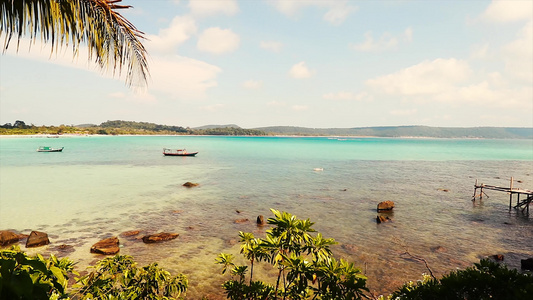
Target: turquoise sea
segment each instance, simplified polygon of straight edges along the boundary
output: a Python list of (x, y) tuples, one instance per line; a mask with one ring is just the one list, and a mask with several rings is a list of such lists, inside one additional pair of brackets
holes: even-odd
[[(406, 281), (419, 279), (427, 270), (422, 262), (409, 258), (404, 252), (425, 258), (436, 275), (466, 267), (488, 255), (505, 254), (505, 263), (519, 268), (521, 258), (533, 257), (533, 217), (509, 208), (509, 196), (505, 193), (489, 191), (483, 200), (471, 201), (475, 181), (493, 185), (509, 186), (511, 176), (515, 181), (513, 186), (533, 190), (533, 140), (437, 139), (340, 138), (157, 136), (62, 136), (58, 138), (32, 137), (0, 137), (0, 230), (8, 229), (27, 234), (32, 230), (48, 232), (51, 245), (27, 250), (31, 253), (55, 254), (76, 259), (80, 270), (103, 257), (89, 253), (90, 246), (104, 237), (119, 236), (122, 254), (132, 255), (142, 266), (157, 260), (166, 270), (188, 274), (191, 286), (187, 294), (189, 299), (198, 299), (201, 295), (222, 293), (220, 285), (225, 278), (213, 261), (220, 252), (239, 253), (238, 231), (250, 231), (261, 237), (266, 228), (254, 225), (257, 215), (271, 216), (270, 207), (315, 221), (314, 229), (339, 242), (333, 249), (336, 256), (352, 261), (363, 269), (369, 278), (369, 286), (377, 294), (389, 292)], [(120, 237), (121, 232), (141, 229), (141, 234), (165, 231), (180, 233), (177, 240), (148, 245), (132, 238)], [(387, 199), (396, 203), (391, 223), (376, 224), (377, 204)], [(163, 147), (199, 151), (198, 157), (163, 157)], [(66, 147), (62, 153), (37, 153), (38, 146)], [(197, 188), (186, 188), (181, 185), (187, 181), (199, 183)], [(73, 246), (61, 251), (60, 245)], [(236, 223), (241, 218), (251, 222)]]

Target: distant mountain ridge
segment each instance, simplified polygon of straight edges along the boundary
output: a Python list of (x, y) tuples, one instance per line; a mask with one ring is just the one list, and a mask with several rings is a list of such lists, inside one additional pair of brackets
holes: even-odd
[(341, 128), (311, 128), (287, 126), (273, 126), (269, 127), (259, 127), (254, 129), (263, 131), (272, 135), (299, 135), (336, 136), (363, 136), (386, 137), (423, 137), (446, 138), (498, 138), (507, 139), (511, 138), (524, 139), (528, 139), (533, 138), (533, 128), (511, 127), (441, 127), (419, 126), (393, 126), (371, 127)]
[(210, 129), (227, 128), (241, 128), (240, 126), (233, 124), (230, 124), (226, 125), (206, 125), (198, 127), (194, 127), (193, 129)]
[(414, 125), (408, 126), (388, 126), (341, 128), (312, 128), (289, 126), (276, 126), (253, 128), (246, 129), (234, 124), (220, 125), (207, 125), (193, 128), (178, 126), (161, 125), (153, 123), (117, 120), (104, 122), (99, 125), (89, 124), (84, 124), (69, 126), (62, 125), (58, 127), (52, 126), (48, 127), (42, 126), (27, 125), (22, 121), (18, 120), (14, 124), (8, 123), (0, 126), (0, 135), (19, 134), (60, 134), (64, 133), (103, 134), (109, 134), (113, 135), (122, 134), (199, 135), (268, 136), (346, 136), (369, 137), (392, 137), (435, 138), (476, 138), (499, 139), (533, 139), (533, 127), (435, 127)]

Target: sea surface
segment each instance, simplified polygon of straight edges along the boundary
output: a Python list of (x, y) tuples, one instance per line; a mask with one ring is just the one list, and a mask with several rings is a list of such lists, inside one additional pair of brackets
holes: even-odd
[[(122, 247), (119, 253), (132, 255), (141, 266), (156, 261), (173, 274), (184, 273), (190, 278), (189, 299), (199, 299), (203, 295), (222, 295), (221, 283), (227, 278), (214, 260), (220, 252), (239, 254), (238, 231), (249, 231), (262, 238), (267, 227), (258, 227), (255, 223), (257, 216), (273, 217), (270, 208), (288, 212), (315, 222), (314, 228), (328, 238), (333, 238), (340, 244), (333, 246), (334, 256), (354, 262), (369, 278), (368, 285), (375, 294), (386, 294), (407, 281), (421, 279), (423, 273), (428, 273), (425, 264), (411, 256), (424, 258), (436, 276), (470, 266), (484, 257), (503, 253), (507, 265), (519, 268), (521, 259), (533, 256), (533, 207), (530, 216), (509, 207), (509, 194), (487, 190), (483, 200), (472, 201), (475, 181), (492, 185), (509, 186), (511, 177), (516, 188), (533, 189), (533, 140), (446, 139), (293, 137), (118, 136), (62, 136), (58, 138), (32, 137), (0, 137), (0, 230), (12, 230), (27, 234), (34, 230), (47, 232), (52, 244), (27, 250), (22, 243), (21, 248), (27, 252), (67, 256), (78, 262), (79, 272), (104, 256), (88, 253), (91, 246), (103, 238), (118, 236)], [(178, 239), (157, 244), (145, 244), (134, 237), (123, 237), (121, 233), (140, 229), (140, 235), (165, 231), (179, 233)], [(391, 222), (376, 224), (376, 204), (385, 200), (395, 201)], [(200, 151), (196, 157), (163, 157), (163, 147)], [(61, 153), (36, 153), (38, 146), (66, 147)], [(260, 278), (268, 281), (269, 268), (265, 267)], [(188, 181), (200, 184), (194, 188), (182, 187)]]

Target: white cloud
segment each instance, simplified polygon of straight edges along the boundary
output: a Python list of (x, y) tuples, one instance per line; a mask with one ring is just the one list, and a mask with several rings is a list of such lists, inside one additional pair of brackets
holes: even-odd
[(395, 116), (407, 116), (414, 115), (417, 113), (417, 109), (405, 109), (403, 110), (395, 110), (389, 111), (389, 114)]
[(215, 104), (211, 105), (200, 107), (200, 111), (201, 110), (212, 112), (218, 111), (224, 108), (226, 106), (223, 104)]
[(470, 56), (473, 59), (478, 59), (483, 60), (487, 59), (491, 57), (491, 55), (489, 51), (489, 44), (485, 43), (487, 44), (479, 45), (475, 45), (471, 47)]
[(189, 16), (176, 16), (167, 28), (161, 29), (157, 35), (147, 35), (146, 46), (150, 53), (154, 52), (167, 54), (175, 52), (178, 47), (196, 33), (197, 29), (195, 20)]
[(22, 38), (19, 42), (19, 49), (17, 52), (17, 41), (11, 42), (10, 46), (5, 52), (6, 55), (11, 55), (26, 59), (53, 64), (84, 71), (87, 72), (91, 72), (107, 78), (124, 80), (126, 71), (119, 75), (119, 69), (114, 75), (112, 62), (107, 68), (100, 69), (98, 65), (94, 63), (94, 60), (89, 58), (89, 53), (88, 48), (81, 44), (75, 57), (73, 57), (71, 49), (67, 46), (63, 46), (58, 49), (52, 50), (50, 43), (44, 43), (39, 40), (35, 41), (31, 41), (26, 38)]
[(330, 8), (326, 13), (323, 18), (326, 21), (334, 25), (339, 25), (344, 22), (351, 13), (357, 11), (357, 7), (348, 5), (346, 2), (343, 2), (339, 4)]
[(202, 51), (214, 54), (222, 54), (232, 52), (236, 50), (239, 47), (240, 39), (239, 35), (238, 35), (229, 29), (222, 29), (217, 27), (213, 27), (207, 29), (202, 32), (198, 39), (197, 48)]
[(145, 91), (143, 92), (139, 92), (135, 93), (131, 92), (127, 93), (121, 92), (114, 92), (107, 95), (111, 98), (123, 100), (126, 102), (138, 103), (145, 104), (150, 104), (157, 103), (157, 101), (156, 97), (152, 95)]
[(492, 86), (501, 87), (505, 87), (507, 83), (506, 82), (501, 74), (497, 72), (491, 72), (487, 74), (487, 80)]
[(452, 88), (445, 92), (434, 95), (433, 100), (451, 103), (462, 103), (460, 104), (470, 103), (476, 105), (489, 105), (493, 107), (507, 108), (512, 107), (533, 111), (533, 103), (531, 100), (533, 96), (533, 88), (500, 88), (493, 86), (487, 81), (482, 81), (482, 82), (462, 87), (458, 87)]
[(305, 62), (301, 61), (303, 62), (298, 63), (291, 67), (289, 71), (289, 75), (294, 78), (299, 79), (309, 78), (313, 76), (316, 72), (315, 71), (310, 69), (306, 66)]
[(126, 97), (125, 93), (121, 92), (116, 92), (108, 94), (109, 97), (113, 98), (122, 99)]
[(267, 103), (267, 106), (274, 107), (282, 107), (286, 106), (286, 103), (277, 101), (272, 101)]
[(516, 78), (524, 80), (530, 84), (533, 84), (533, 21), (529, 21), (520, 33), (518, 39), (517, 39), (503, 47), (503, 56), (505, 63), (506, 72)]
[(283, 45), (281, 42), (273, 41), (261, 41), (260, 43), (260, 47), (263, 49), (277, 53), (280, 52)]
[(334, 25), (338, 25), (345, 21), (346, 18), (353, 12), (357, 11), (357, 6), (350, 5), (349, 0), (330, 0), (326, 1), (306, 0), (293, 1), (281, 0), (272, 0), (271, 3), (282, 13), (290, 17), (294, 17), (297, 12), (307, 7), (315, 7), (327, 10), (323, 17), (324, 20)]
[(374, 39), (372, 32), (365, 32), (365, 41), (359, 44), (351, 45), (352, 49), (359, 51), (367, 52), (374, 51), (383, 51), (391, 49), (395, 49), (399, 44), (401, 40), (408, 43), (412, 41), (413, 37), (413, 31), (411, 27), (409, 27), (401, 34), (395, 36), (387, 32), (383, 33), (381, 37), (377, 40)]
[(453, 59), (437, 59), (433, 61), (426, 61), (391, 74), (366, 81), (366, 84), (378, 93), (384, 93), (404, 101), (422, 103), (440, 102), (461, 105), (481, 105), (495, 107), (515, 107), (528, 110), (533, 110), (533, 89), (532, 85), (517, 86), (511, 82), (506, 82), (498, 72), (478, 73), (474, 74), (469, 65), (464, 61)]
[(367, 85), (388, 94), (411, 95), (416, 95), (433, 94), (445, 91), (455, 84), (459, 82), (465, 81), (472, 72), (468, 64), (464, 61), (453, 59), (437, 59), (433, 61), (425, 61), (417, 65), (409, 67), (395, 73), (383, 76), (366, 81)]
[(498, 0), (492, 2), (482, 14), (481, 18), (488, 21), (502, 23), (507, 22), (511, 22), (523, 20), (529, 20), (533, 19), (533, 1), (523, 0)]
[(355, 94), (351, 92), (341, 91), (342, 92), (324, 94), (322, 98), (327, 100), (342, 101), (349, 101), (353, 100), (356, 101), (371, 100), (371, 99), (370, 95), (366, 92), (362, 92), (357, 94)]
[(258, 89), (262, 87), (263, 83), (262, 81), (254, 80), (248, 80), (243, 83), (243, 87), (249, 89)]
[(292, 110), (297, 111), (303, 111), (308, 110), (308, 106), (304, 105), (294, 105), (290, 108), (292, 108)]
[(211, 1), (201, 0), (189, 0), (189, 7), (193, 15), (198, 16), (210, 16), (218, 14), (223, 14), (231, 16), (236, 14), (239, 10), (236, 0), (215, 0)]
[(413, 38), (413, 31), (411, 27), (408, 27), (404, 32), (403, 36), (404, 40), (404, 41), (408, 42), (412, 42)]
[(222, 69), (204, 62), (185, 57), (176, 56), (155, 57), (151, 65), (151, 73), (152, 81), (149, 85), (150, 90), (162, 92), (176, 98), (186, 99), (203, 98), (207, 89), (217, 86), (216, 76)]

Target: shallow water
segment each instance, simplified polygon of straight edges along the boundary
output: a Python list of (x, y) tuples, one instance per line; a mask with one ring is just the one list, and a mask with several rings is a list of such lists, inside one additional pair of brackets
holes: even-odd
[[(86, 137), (36, 138), (0, 138), (0, 229), (10, 229), (25, 233), (35, 230), (48, 232), (52, 244), (27, 251), (65, 255), (77, 261), (82, 269), (102, 256), (89, 254), (89, 248), (98, 240), (132, 230), (141, 230), (143, 234), (164, 231), (180, 233), (179, 239), (155, 245), (147, 245), (132, 238), (121, 237), (121, 254), (133, 255), (142, 266), (155, 261), (168, 270), (188, 275), (191, 285), (187, 297), (194, 300), (205, 294), (220, 294), (224, 278), (214, 260), (220, 251), (238, 254), (238, 231), (251, 231), (261, 236), (266, 228), (259, 228), (253, 223), (257, 215), (271, 217), (270, 208), (286, 211), (315, 222), (315, 229), (340, 243), (332, 248), (336, 256), (352, 261), (368, 274), (370, 288), (378, 294), (388, 292), (406, 281), (419, 279), (427, 270), (422, 262), (408, 258), (405, 252), (425, 258), (436, 275), (468, 266), (487, 255), (504, 254), (509, 265), (518, 267), (520, 258), (533, 256), (533, 219), (509, 207), (509, 195), (488, 191), (489, 198), (472, 202), (473, 186), (476, 179), (487, 184), (508, 186), (510, 177), (515, 177), (514, 187), (533, 188), (533, 140), (326, 138), (140, 136)], [(375, 221), (377, 202), (389, 200), (396, 202), (392, 222), (377, 225)], [(163, 147), (186, 147), (190, 151), (200, 151), (197, 157), (164, 157), (161, 153)], [(45, 146), (65, 146), (63, 153), (37, 153), (35, 148)], [(56, 248), (62, 244), (72, 245), (74, 251), (64, 253)], [(182, 186), (185, 181), (198, 182), (200, 186), (189, 189)], [(234, 220), (246, 218), (251, 222), (236, 224)]]

